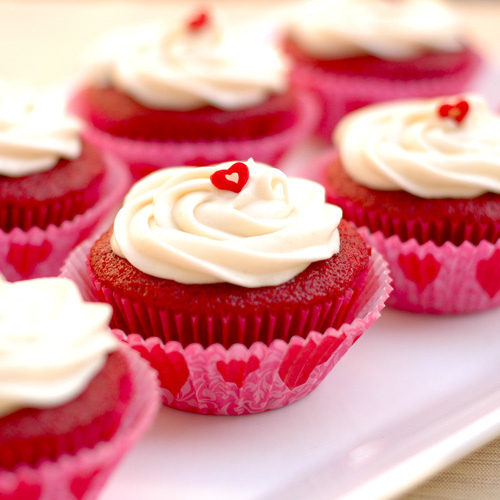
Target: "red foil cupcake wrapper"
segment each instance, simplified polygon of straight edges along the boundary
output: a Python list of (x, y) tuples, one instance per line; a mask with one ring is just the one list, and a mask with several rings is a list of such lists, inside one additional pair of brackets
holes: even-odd
[[(351, 300), (345, 311), (345, 322), (337, 328), (329, 328), (323, 334), (312, 330), (306, 338), (295, 336), (287, 342), (280, 339), (273, 340), (269, 346), (261, 342), (255, 342), (249, 347), (237, 343), (227, 349), (218, 343), (205, 348), (196, 342), (185, 347), (176, 341), (164, 342), (158, 337), (144, 338), (136, 334), (122, 334), (122, 339), (142, 354), (159, 373), (164, 404), (182, 410), (200, 413), (232, 415), (262, 412), (278, 408), (293, 403), (311, 392), (324, 378), (354, 343), (380, 315), (391, 289), (386, 263), (378, 253), (373, 251), (365, 281), (352, 293), (356, 300)], [(70, 256), (61, 274), (76, 282), (86, 300), (99, 300), (87, 272), (86, 261), (92, 242), (88, 241), (78, 247)]]
[[(0, 498), (5, 499), (34, 500), (45, 499), (72, 500), (77, 498), (81, 500), (91, 500), (96, 498), (113, 470), (126, 452), (146, 431), (152, 423), (157, 413), (159, 405), (159, 392), (158, 383), (154, 371), (135, 353), (123, 345), (119, 347), (128, 362), (131, 375), (133, 395), (120, 420), (119, 427), (109, 441), (102, 441), (92, 448), (82, 448), (75, 454), (62, 454), (55, 460), (42, 460), (37, 466), (19, 465), (12, 471), (0, 469)], [(86, 436), (79, 436), (83, 441), (77, 445), (84, 444)], [(75, 432), (73, 438), (78, 439)]]
[(282, 132), (257, 139), (239, 140), (223, 139), (219, 141), (201, 142), (161, 142), (133, 140), (124, 138), (114, 137), (97, 129), (88, 126), (83, 134), (86, 140), (102, 150), (111, 152), (121, 158), (129, 165), (134, 179), (139, 179), (157, 169), (171, 166), (192, 165), (199, 166), (208, 165), (233, 160), (246, 160), (250, 158), (262, 162), (273, 165), (290, 149), (300, 141), (311, 135), (316, 125), (319, 112), (316, 101), (313, 97), (306, 92), (301, 92), (298, 96), (297, 120), (293, 126)]
[(59, 226), (51, 224), (44, 230), (34, 226), (27, 231), (16, 228), (8, 232), (0, 230), (0, 271), (8, 281), (15, 281), (43, 277), (56, 276), (71, 250), (90, 235), (100, 233), (112, 223), (113, 218), (132, 182), (127, 167), (122, 161), (107, 155), (105, 159), (107, 168), (99, 202), (82, 214), (75, 217), (71, 220), (65, 221)]
[(415, 80), (397, 81), (389, 79), (369, 78), (330, 73), (306, 64), (296, 63), (291, 73), (291, 81), (297, 86), (313, 92), (319, 98), (322, 115), (315, 133), (330, 143), (332, 133), (339, 120), (349, 112), (369, 104), (391, 100), (420, 97), (430, 97), (444, 95), (451, 95), (464, 91), (481, 66), (481, 59), (477, 55), (477, 60), (465, 68), (462, 72), (454, 73), (444, 77)]

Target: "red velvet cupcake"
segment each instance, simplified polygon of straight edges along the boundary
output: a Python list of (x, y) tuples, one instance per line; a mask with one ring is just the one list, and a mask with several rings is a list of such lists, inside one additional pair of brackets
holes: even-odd
[[(113, 468), (133, 442), (144, 432), (156, 413), (158, 397), (154, 374), (136, 354), (120, 344), (107, 326), (111, 312), (104, 305), (83, 303), (76, 287), (70, 280), (51, 278), (14, 283), (0, 281), (0, 351), (4, 357), (0, 374), (0, 497), (5, 498), (68, 498), (73, 495), (79, 498), (94, 498)], [(30, 315), (23, 314), (28, 307)]]
[(85, 268), (88, 246), (77, 256), (73, 255), (64, 274), (77, 280), (81, 288), (88, 291), (93, 283), (95, 296), (113, 306), (113, 324), (124, 330), (126, 340), (141, 352), (158, 370), (163, 383), (165, 403), (178, 408), (205, 413), (250, 413), (277, 408), (303, 397), (315, 387), (349, 347), (378, 315), (389, 290), (383, 261), (369, 249), (355, 230), (341, 219), (341, 210), (324, 202), (324, 190), (320, 185), (298, 178), (289, 178), (280, 170), (250, 160), (207, 167), (180, 167), (161, 170), (146, 177), (133, 187), (115, 220), (114, 226), (93, 245), (88, 258), (88, 276)]
[(138, 178), (160, 167), (191, 164), (204, 165), (232, 159), (253, 157), (273, 164), (288, 150), (312, 131), (317, 113), (315, 103), (306, 92), (291, 88), (288, 83), (288, 65), (283, 55), (259, 30), (230, 29), (211, 13), (201, 12), (187, 20), (174, 20), (170, 26), (164, 24), (137, 28), (114, 35), (96, 48), (95, 66), (88, 81), (77, 90), (72, 101), (73, 108), (88, 124), (86, 135), (93, 143), (120, 156), (130, 164), (134, 177)]
[(413, 100), (374, 105), (351, 113), (340, 122), (335, 133), (336, 149), (327, 153), (308, 168), (312, 176), (319, 176), (326, 190), (328, 200), (341, 206), (345, 217), (360, 228), (367, 241), (384, 255), (390, 264), (395, 288), (389, 303), (398, 308), (416, 312), (449, 313), (472, 312), (498, 306), (500, 302), (500, 295), (497, 283), (500, 270), (500, 186), (498, 157), (500, 130), (500, 119), (489, 111), (480, 96), (469, 95), (425, 100)]
[(26, 86), (1, 82), (0, 124), (0, 271), (11, 281), (30, 278), (56, 275), (70, 250), (96, 229), (100, 221), (106, 218), (121, 200), (130, 184), (129, 175), (124, 164), (101, 154), (97, 148), (80, 139), (80, 122), (66, 114), (63, 101), (60, 96), (47, 93), (38, 95)]
[(323, 114), (318, 130), (320, 136), (329, 140), (335, 125), (342, 116), (363, 106), (381, 101), (417, 97), (427, 97), (454, 94), (464, 90), (481, 65), (481, 59), (465, 40), (462, 26), (452, 11), (441, 1), (342, 0), (335, 2), (322, 0), (301, 4), (286, 29), (284, 47), (294, 62), (292, 78), (298, 85), (313, 91), (321, 99)]

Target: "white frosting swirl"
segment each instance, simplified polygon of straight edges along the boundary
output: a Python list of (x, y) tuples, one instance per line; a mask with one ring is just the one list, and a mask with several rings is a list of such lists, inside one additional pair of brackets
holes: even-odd
[(116, 254), (126, 258), (133, 266), (148, 274), (188, 284), (226, 282), (247, 287), (273, 286), (286, 282), (301, 272), (312, 262), (329, 258), (339, 250), (339, 235), (337, 229), (342, 213), (339, 207), (325, 203), (324, 187), (306, 179), (289, 178), (280, 170), (250, 160), (245, 164), (249, 167), (250, 178), (240, 193), (215, 188), (209, 177), (216, 171), (229, 168), (234, 162), (206, 167), (182, 167), (160, 170), (144, 178), (132, 188), (115, 220), (112, 247)]
[(283, 55), (274, 44), (259, 31), (250, 31), (235, 27), (222, 26), (219, 18), (210, 14), (208, 25), (198, 30), (189, 30), (187, 21), (175, 21), (171, 25), (157, 24), (119, 30), (109, 34), (86, 54), (91, 64), (89, 77), (101, 85), (111, 85), (126, 93), (147, 107), (156, 109), (189, 110), (211, 105), (224, 110), (244, 109), (262, 102), (272, 94), (282, 92), (286, 89), (288, 64)]
[(463, 28), (454, 12), (445, 4), (437, 0), (316, 0), (302, 4), (292, 18), (289, 27), (290, 36), (309, 54), (318, 58), (337, 59), (370, 54), (386, 60), (403, 60), (412, 58), (430, 50), (437, 51), (456, 52), (462, 50), (461, 38), (463, 34)]
[[(489, 110), (482, 98), (476, 95), (460, 96), (390, 102), (366, 107), (347, 115), (338, 125), (334, 135), (334, 141), (338, 148), (342, 164), (352, 179), (369, 188), (380, 190), (403, 190), (423, 198), (472, 198), (488, 192), (500, 193), (500, 117)], [(443, 104), (454, 105), (463, 99), (469, 103), (469, 110), (460, 124), (450, 117), (440, 118), (438, 111)]]
[(81, 152), (81, 143), (80, 136), (81, 126), (77, 119), (67, 115), (64, 108), (65, 104), (63, 99), (53, 93), (36, 93), (30, 86), (17, 83), (0, 81), (0, 175), (11, 177), (20, 177), (49, 170), (55, 166), (61, 158), (73, 159), (79, 156)]
[(104, 365), (108, 353), (116, 349), (118, 342), (107, 326), (111, 316), (111, 307), (106, 304), (83, 302), (76, 285), (72, 281), (62, 278), (46, 278), (11, 283), (0, 279), (0, 417), (24, 407), (47, 408), (63, 404), (77, 397)]

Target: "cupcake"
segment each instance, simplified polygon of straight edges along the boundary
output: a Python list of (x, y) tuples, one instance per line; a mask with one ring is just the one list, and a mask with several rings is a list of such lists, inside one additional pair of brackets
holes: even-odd
[(69, 280), (60, 278), (46, 278), (11, 283), (0, 280), (0, 354), (2, 358), (0, 376), (0, 497), (27, 500), (43, 498), (95, 498), (112, 470), (127, 450), (148, 429), (158, 408), (159, 398), (154, 371), (132, 350), (119, 341), (107, 326), (112, 312), (108, 305), (83, 302), (75, 284)]
[(286, 151), (312, 132), (317, 114), (315, 103), (307, 93), (290, 87), (288, 79), (288, 62), (270, 37), (264, 36), (260, 30), (230, 25), (211, 11), (201, 11), (186, 20), (176, 20), (121, 30), (100, 41), (88, 57), (92, 62), (87, 76), (76, 91), (71, 106), (88, 125), (85, 135), (92, 144), (115, 153), (128, 162), (136, 179), (160, 167), (180, 165), (205, 165), (253, 155), (256, 159), (274, 164)]
[(368, 243), (379, 251), (388, 261), (394, 283), (394, 290), (388, 303), (400, 309), (428, 313), (457, 313), (472, 312), (495, 307), (500, 304), (499, 282), (500, 262), (500, 117), (490, 111), (481, 96), (472, 95), (409, 100), (372, 105), (354, 112), (342, 119), (335, 132), (334, 142), (336, 147), (313, 162), (309, 169), (325, 186), (328, 200), (342, 207), (345, 218), (360, 228)]
[(142, 179), (131, 189), (110, 230), (102, 235), (88, 252), (89, 245), (71, 256), (64, 273), (77, 281), (86, 293), (113, 306), (113, 325), (123, 330), (125, 339), (159, 370), (165, 404), (181, 409), (204, 413), (242, 414), (270, 410), (295, 401), (312, 391), (353, 343), (378, 316), (390, 289), (383, 260), (367, 246), (351, 225), (341, 220), (340, 208), (325, 203), (324, 189), (317, 183), (297, 178), (287, 178), (283, 172), (267, 165), (250, 160), (203, 167), (182, 167), (162, 169)]
[(321, 101), (323, 113), (318, 130), (318, 135), (329, 141), (334, 126), (344, 114), (368, 104), (389, 100), (417, 97), (428, 97), (454, 94), (464, 90), (480, 67), (480, 57), (465, 39), (463, 26), (448, 4), (435, 0), (338, 0), (334, 2), (325, 0), (302, 3), (285, 28), (284, 45), (294, 64), (292, 79), (298, 85), (313, 91)]
[(11, 281), (37, 277), (56, 276), (68, 252), (95, 229), (100, 221), (120, 202), (130, 185), (129, 175), (124, 165), (102, 155), (96, 148), (80, 138), (81, 130), (79, 122), (65, 112), (63, 99), (53, 93), (38, 93), (26, 84), (0, 82), (0, 271)]

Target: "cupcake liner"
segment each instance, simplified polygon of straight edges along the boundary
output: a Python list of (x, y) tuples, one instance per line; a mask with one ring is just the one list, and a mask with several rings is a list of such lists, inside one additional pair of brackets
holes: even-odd
[(430, 97), (442, 95), (452, 95), (464, 91), (482, 64), (480, 57), (476, 55), (462, 71), (444, 76), (414, 80), (402, 80), (386, 79), (357, 76), (343, 75), (339, 73), (331, 73), (309, 65), (297, 63), (291, 73), (291, 80), (297, 86), (313, 92), (319, 100), (322, 113), (315, 134), (329, 142), (335, 126), (342, 117), (351, 111), (372, 103), (415, 97)]
[[(391, 289), (386, 263), (377, 252), (373, 250), (365, 280), (352, 292), (356, 300), (351, 300), (344, 313), (344, 323), (337, 328), (328, 328), (323, 334), (312, 330), (306, 338), (295, 336), (287, 342), (278, 338), (267, 345), (262, 342), (255, 342), (249, 347), (237, 343), (227, 349), (217, 343), (204, 348), (197, 342), (184, 347), (177, 341), (164, 342), (158, 337), (144, 338), (136, 334), (122, 334), (122, 339), (138, 351), (158, 371), (164, 404), (182, 410), (199, 413), (232, 415), (256, 413), (275, 409), (293, 403), (310, 393), (324, 378), (354, 343), (379, 316)], [(89, 239), (72, 252), (63, 269), (62, 275), (74, 280), (87, 300), (97, 301), (98, 297), (89, 277), (86, 266), (87, 257), (93, 242)]]
[[(381, 230), (373, 231), (360, 223), (366, 217), (361, 209), (355, 207), (351, 210), (344, 211), (344, 216), (358, 225), (358, 230), (369, 246), (377, 250), (387, 260), (393, 282), (393, 290), (386, 305), (399, 309), (418, 313), (445, 314), (470, 313), (493, 308), (500, 305), (500, 239), (495, 244), (485, 240), (476, 245), (466, 241), (460, 245), (447, 242), (439, 246), (431, 240), (421, 244), (412, 236), (418, 227), (418, 233), (429, 231), (429, 225), (420, 218), (412, 221), (400, 221), (405, 233), (411, 238), (403, 242), (397, 234), (386, 238)], [(326, 186), (324, 175), (328, 164), (337, 154), (333, 149), (325, 153), (310, 166), (301, 172), (302, 176), (319, 182)], [(374, 213), (370, 215), (370, 227), (383, 227), (389, 231), (398, 221), (387, 221), (384, 214)], [(446, 228), (451, 234), (461, 232), (466, 235), (470, 230), (457, 223), (456, 227)], [(493, 226), (498, 227), (499, 221), (492, 221)], [(434, 232), (441, 228), (433, 227)]]
[(472, 313), (500, 306), (500, 240), (494, 244), (483, 240), (479, 245), (473, 245), (467, 241), (458, 246), (448, 242), (440, 247), (430, 241), (420, 245), (414, 238), (404, 242), (397, 236), (386, 237), (379, 231), (372, 233), (365, 226), (358, 229), (367, 243), (377, 249), (387, 259), (393, 280), (394, 291), (386, 304), (398, 309), (420, 313), (443, 314)]
[(208, 165), (233, 160), (245, 160), (249, 158), (273, 165), (287, 151), (312, 133), (316, 124), (319, 111), (315, 98), (305, 91), (297, 94), (298, 107), (297, 120), (290, 128), (278, 133), (260, 138), (241, 140), (224, 139), (219, 141), (175, 142), (161, 142), (134, 140), (112, 136), (88, 125), (83, 134), (84, 138), (99, 148), (117, 155), (129, 165), (133, 178), (137, 180), (157, 169), (170, 166), (193, 165)]
[(72, 499), (88, 500), (95, 499), (113, 470), (126, 452), (145, 432), (152, 423), (158, 410), (159, 403), (158, 384), (154, 372), (136, 353), (122, 345), (119, 349), (128, 361), (132, 382), (132, 397), (121, 418), (119, 427), (109, 441), (103, 441), (91, 448), (82, 448), (74, 454), (62, 454), (55, 460), (41, 460), (37, 466), (19, 465), (12, 471), (0, 469), (0, 498), (5, 499), (27, 500), (50, 499), (67, 500)]
[(44, 230), (37, 227), (33, 227), (26, 231), (16, 228), (8, 232), (0, 230), (0, 271), (8, 281), (14, 281), (44, 277), (56, 276), (70, 251), (77, 245), (92, 234), (98, 234), (111, 224), (115, 214), (123, 198), (131, 185), (131, 179), (126, 165), (110, 155), (106, 155), (105, 160), (107, 167), (99, 200), (93, 207), (58, 226), (51, 224)]

